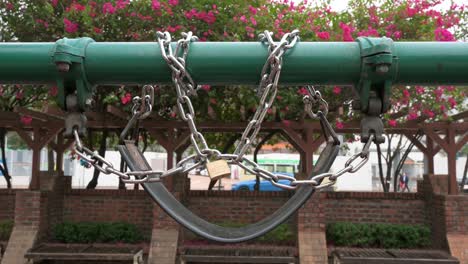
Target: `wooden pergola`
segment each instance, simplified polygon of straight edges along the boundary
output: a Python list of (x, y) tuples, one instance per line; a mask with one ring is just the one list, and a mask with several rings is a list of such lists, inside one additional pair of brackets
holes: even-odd
[[(16, 108), (14, 112), (0, 112), (0, 127), (17, 132), (33, 152), (31, 180), (29, 188), (35, 190), (40, 189), (40, 150), (48, 145), (57, 153), (56, 168), (60, 175), (63, 174), (63, 152), (73, 144), (73, 139), (64, 139), (63, 134), (65, 113), (57, 107), (45, 107), (42, 112), (34, 111), (24, 108)], [(452, 122), (444, 122), (424, 123), (422, 119), (409, 121), (396, 127), (389, 127), (385, 129), (387, 134), (404, 134), (428, 158), (428, 174), (434, 174), (434, 157), (440, 150), (444, 150), (448, 157), (449, 193), (454, 195), (458, 192), (456, 177), (456, 153), (468, 142), (468, 112), (464, 112), (451, 117)], [(300, 122), (263, 122), (262, 127), (262, 132), (279, 132), (301, 155), (301, 172), (308, 173), (313, 169), (313, 156), (325, 139), (321, 134), (321, 128), (318, 122), (304, 120)], [(167, 168), (173, 167), (174, 156), (180, 161), (183, 152), (190, 146), (189, 131), (186, 122), (162, 120), (154, 114), (140, 123), (140, 127), (146, 130), (167, 152)], [(88, 119), (88, 127), (94, 130), (114, 130), (120, 133), (126, 125), (129, 114), (113, 106), (108, 106), (105, 112), (85, 112)], [(232, 132), (241, 133), (248, 122), (221, 123), (209, 121), (211, 122), (200, 122), (197, 126), (202, 132)], [(336, 133), (360, 133), (360, 126), (358, 122), (344, 123), (344, 128), (336, 129)], [(33, 118), (31, 124), (25, 125), (20, 122), (21, 115), (27, 115)], [(422, 130), (426, 137), (425, 143), (416, 138), (416, 134)]]

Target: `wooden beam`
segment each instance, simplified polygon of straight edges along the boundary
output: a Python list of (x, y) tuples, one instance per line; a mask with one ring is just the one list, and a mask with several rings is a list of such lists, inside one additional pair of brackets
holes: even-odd
[(464, 119), (468, 119), (468, 111), (466, 111), (450, 116), (451, 119), (455, 121), (457, 120)]
[(130, 117), (129, 113), (126, 112), (121, 109), (111, 105), (108, 105), (106, 108), (106, 112), (111, 114), (116, 117), (121, 118), (119, 119), (126, 120), (130, 118)]
[(449, 147), (447, 142), (443, 139), (437, 134), (436, 134), (432, 128), (428, 127), (427, 126), (424, 130), (425, 133), (433, 140), (443, 148), (445, 152), (448, 152)]
[(428, 148), (423, 145), (420, 140), (419, 140), (412, 134), (408, 133), (404, 133), (404, 134), (419, 150), (425, 154), (428, 155), (430, 154)]
[(26, 133), (26, 131), (22, 128), (14, 125), (13, 130), (23, 139), (30, 149), (33, 149), (34, 145), (33, 140), (30, 135)]
[(44, 122), (52, 122), (61, 124), (63, 127), (64, 123), (63, 118), (57, 118), (56, 116), (52, 115), (42, 112), (40, 112), (25, 108), (26, 107), (15, 107), (14, 110), (16, 112), (23, 115), (28, 115), (34, 118)]

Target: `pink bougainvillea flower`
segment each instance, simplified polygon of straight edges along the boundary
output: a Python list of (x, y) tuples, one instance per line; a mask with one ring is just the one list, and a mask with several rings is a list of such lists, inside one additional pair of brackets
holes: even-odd
[(254, 17), (250, 17), (250, 22), (251, 20), (252, 25), (256, 26), (257, 24), (257, 22)]
[(435, 39), (438, 41), (455, 41), (455, 38), (451, 32), (446, 29), (439, 27), (437, 28), (436, 28), (434, 32), (435, 36)]
[(301, 87), (297, 92), (302, 95), (308, 95), (309, 94), (307, 89), (305, 87)]
[(338, 86), (334, 86), (333, 91), (333, 93), (337, 95), (341, 93), (341, 88)]
[(407, 120), (415, 120), (418, 116), (418, 114), (414, 112), (410, 112), (407, 117)]
[(211, 86), (209, 85), (202, 85), (201, 88), (202, 89), (207, 92), (209, 92), (211, 90)]
[(177, 6), (179, 3), (179, 1), (177, 0), (168, 0), (169, 5), (173, 6)]
[(217, 104), (217, 100), (214, 98), (210, 98), (210, 100), (209, 100), (211, 104), (216, 105)]
[(397, 40), (401, 38), (402, 34), (402, 32), (400, 31), (395, 31), (393, 34), (393, 38)]
[(63, 21), (65, 25), (65, 31), (69, 33), (76, 33), (74, 32), (78, 31), (78, 24), (71, 21), (66, 18), (64, 18)]
[(14, 5), (10, 2), (7, 2), (6, 5), (6, 9), (11, 11), (12, 10), (14, 9)]
[(58, 87), (56, 86), (52, 86), (49, 91), (49, 95), (52, 96), (57, 96), (58, 92)]
[(447, 100), (449, 103), (452, 109), (457, 105), (457, 104), (456, 100), (452, 97), (449, 97)]
[(243, 15), (240, 17), (240, 21), (244, 23), (247, 23), (247, 20), (245, 15)]
[(104, 2), (102, 9), (104, 14), (114, 14), (116, 11), (116, 9), (111, 2), (106, 2), (105, 4)]
[(72, 3), (71, 6), (71, 8), (69, 9), (80, 12), (85, 10), (86, 8), (86, 6), (78, 3)]
[(102, 29), (98, 28), (99, 27), (94, 27), (93, 30), (96, 34), (101, 34), (102, 33)]
[(324, 40), (329, 40), (330, 38), (330, 33), (325, 31), (321, 32), (317, 32), (316, 34), (319, 39)]
[(339, 25), (342, 30), (343, 33), (342, 36), (343, 41), (354, 41), (354, 38), (352, 37), (352, 33), (354, 30), (354, 28), (342, 22), (340, 22)]
[(439, 98), (443, 95), (443, 91), (439, 86), (438, 88), (434, 90), (434, 91), (436, 98), (437, 99), (441, 99)]
[(126, 93), (125, 95), (121, 97), (121, 103), (124, 105), (128, 104), (132, 99), (132, 97), (130, 93)]
[(418, 94), (424, 94), (425, 90), (423, 86), (415, 86), (416, 92)]
[(126, 6), (130, 4), (130, 0), (118, 0), (116, 3), (116, 9), (122, 9), (126, 8)]
[(430, 118), (432, 118), (436, 115), (435, 114), (432, 110), (426, 109), (422, 112), (424, 112), (424, 114)]
[(254, 15), (258, 14), (257, 13), (257, 9), (251, 6), (249, 6), (249, 11)]
[(20, 122), (25, 125), (30, 125), (32, 122), (33, 118), (31, 116), (27, 115), (23, 115), (22, 117), (21, 115)]
[(152, 5), (151, 5), (153, 10), (160, 10), (161, 8), (161, 3), (157, 0), (152, 0)]
[(343, 129), (344, 127), (344, 123), (340, 121), (336, 121), (335, 125), (337, 129)]
[(358, 36), (371, 36), (378, 37), (379, 35), (379, 34), (377, 30), (369, 26), (367, 30), (365, 30), (358, 32)]
[(412, 17), (418, 13), (418, 10), (416, 8), (412, 8), (409, 6), (407, 6), (406, 9), (406, 13), (408, 17)]
[(57, 6), (58, 2), (58, 0), (51, 0), (52, 7), (53, 5), (54, 7)]
[(392, 127), (396, 127), (397, 125), (397, 121), (393, 119), (389, 119), (391, 120), (388, 120), (388, 125)]
[(197, 14), (197, 10), (195, 9), (191, 9), (190, 11), (186, 11), (185, 14), (185, 15), (187, 19), (191, 19)]
[(211, 11), (209, 11), (206, 15), (204, 19), (203, 19), (206, 23), (211, 24), (213, 24), (216, 20), (215, 14)]
[(410, 92), (406, 89), (404, 89), (403, 92), (403, 96), (405, 97), (409, 97), (410, 96)]

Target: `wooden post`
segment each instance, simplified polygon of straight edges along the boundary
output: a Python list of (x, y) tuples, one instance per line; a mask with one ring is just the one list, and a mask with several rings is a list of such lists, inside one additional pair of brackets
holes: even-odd
[(31, 190), (39, 190), (40, 188), (40, 162), (41, 154), (40, 156), (41, 149), (40, 147), (36, 147), (32, 149), (33, 153), (32, 159), (32, 163), (31, 178), (29, 188)]
[(453, 126), (449, 125), (447, 132), (447, 139), (448, 147), (446, 150), (447, 154), (448, 166), (448, 193), (451, 194), (457, 194), (458, 192), (458, 187), (456, 177), (456, 157), (457, 149), (455, 139), (455, 130)]
[(427, 147), (427, 151), (425, 153), (427, 158), (428, 164), (428, 174), (430, 175), (434, 175), (434, 157), (436, 154), (436, 152), (434, 152), (434, 145), (433, 141), (430, 137), (426, 137), (427, 139), (427, 144), (426, 142)]
[[(63, 160), (64, 148), (58, 148), (56, 151), (56, 170), (58, 174), (58, 176), (63, 176), (64, 172), (63, 171)], [(57, 144), (58, 146), (62, 146), (64, 144), (64, 140), (63, 135), (61, 132), (57, 137)]]

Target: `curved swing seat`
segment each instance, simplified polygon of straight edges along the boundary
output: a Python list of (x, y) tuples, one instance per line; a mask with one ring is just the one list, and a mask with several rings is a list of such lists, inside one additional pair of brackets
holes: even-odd
[[(159, 205), (164, 211), (180, 224), (193, 232), (205, 238), (219, 242), (228, 243), (235, 243), (250, 240), (260, 236), (270, 231), (285, 221), (307, 201), (310, 196), (314, 193), (315, 189), (310, 186), (300, 186), (295, 193), (285, 204), (272, 214), (259, 222), (238, 228), (224, 227), (211, 223), (201, 218), (193, 213), (177, 200), (165, 187), (162, 182), (142, 183), (144, 188)], [(152, 170), (143, 155), (133, 143), (129, 142), (127, 144), (118, 146), (119, 151), (131, 170)], [(339, 143), (333, 140), (328, 140), (326, 147), (321, 154), (309, 179), (315, 175), (329, 171), (338, 153), (339, 147)]]

